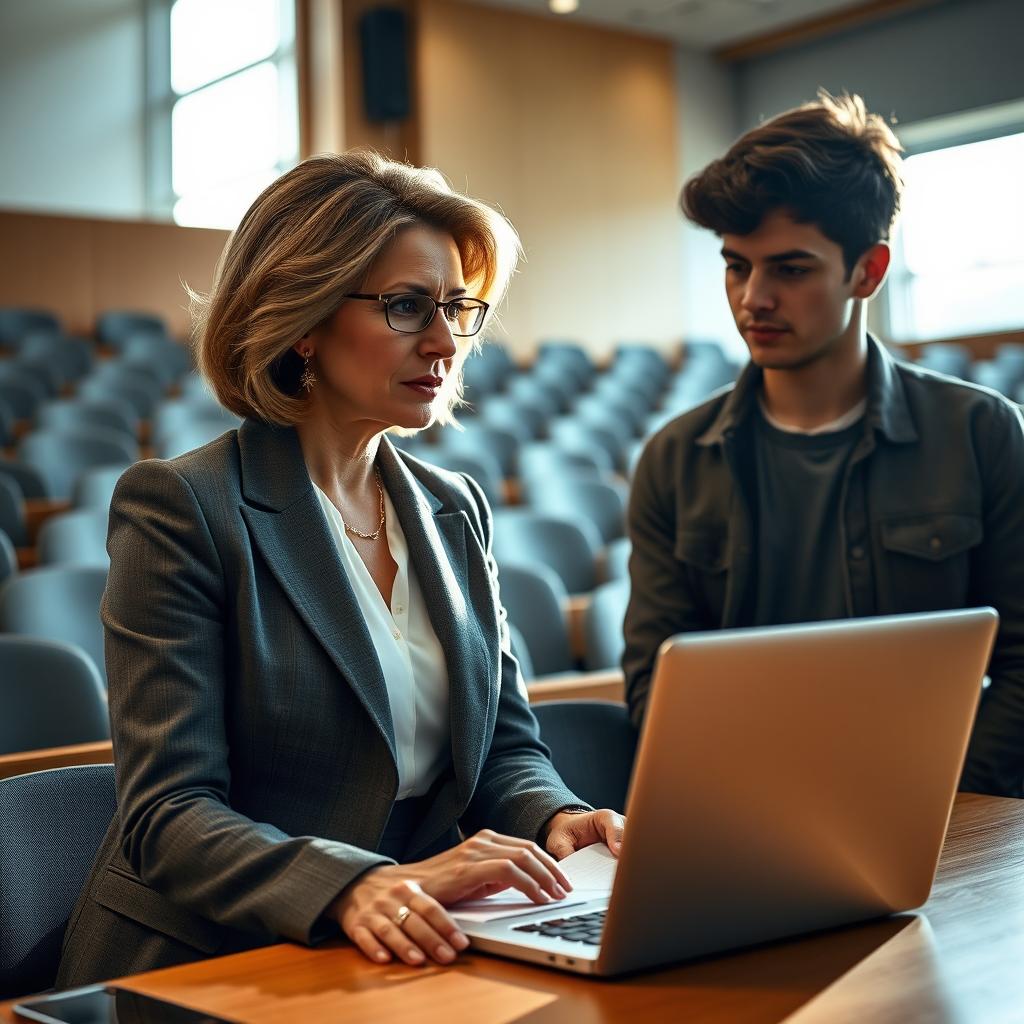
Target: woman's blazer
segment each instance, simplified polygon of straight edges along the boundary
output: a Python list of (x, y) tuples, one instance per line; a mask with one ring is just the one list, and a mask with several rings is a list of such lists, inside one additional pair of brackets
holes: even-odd
[[(397, 791), (398, 777), (388, 694), (372, 642), (308, 475), (295, 430), (251, 422), (174, 461), (142, 461), (123, 474), (112, 500), (108, 541), (111, 569), (102, 608), (119, 807), (68, 928), (58, 984), (77, 984), (285, 938), (310, 943), (329, 931), (320, 915), (340, 891), (363, 871), (391, 860), (375, 853)], [(377, 459), (448, 666), (453, 767), (432, 790), (428, 811), (410, 842), (408, 860), (446, 845), (458, 822), (467, 832), (483, 826), (532, 840), (557, 809), (582, 802), (560, 781), (541, 742), (510, 647), (491, 549), (491, 514), (477, 485), (466, 477), (428, 466), (382, 441)]]

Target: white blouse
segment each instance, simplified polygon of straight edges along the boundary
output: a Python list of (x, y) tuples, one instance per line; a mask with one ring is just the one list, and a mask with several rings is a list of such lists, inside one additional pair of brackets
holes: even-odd
[(445, 657), (427, 613), (425, 601), (409, 556), (405, 537), (389, 496), (384, 492), (387, 542), (397, 567), (389, 609), (368, 570), (345, 531), (343, 518), (328, 496), (313, 484), (375, 648), (388, 692), (397, 754), (399, 784), (396, 800), (425, 794), (450, 759), (449, 686)]

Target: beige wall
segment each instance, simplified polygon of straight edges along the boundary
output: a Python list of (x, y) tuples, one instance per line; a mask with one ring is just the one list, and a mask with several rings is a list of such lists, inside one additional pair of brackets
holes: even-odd
[(132, 309), (164, 315), (175, 335), (184, 336), (189, 332), (188, 299), (181, 281), (202, 292), (210, 287), (216, 262), (226, 242), (228, 232), (155, 223), (0, 212), (0, 305), (37, 306), (55, 311), (69, 332), (91, 335), (97, 314), (109, 309)]
[(645, 339), (664, 344), (679, 336), (681, 320), (680, 289), (681, 266), (673, 50), (669, 43), (617, 32), (447, 0), (422, 0), (419, 11), (419, 130), (422, 162), (440, 167), (455, 186), (500, 207), (519, 229), (527, 255), (504, 308), (502, 322), (515, 352), (527, 355), (544, 336), (579, 339), (600, 354), (622, 339)]

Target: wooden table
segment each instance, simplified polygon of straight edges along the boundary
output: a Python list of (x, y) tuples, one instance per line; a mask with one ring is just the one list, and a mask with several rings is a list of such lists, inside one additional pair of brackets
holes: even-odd
[[(962, 795), (957, 800), (932, 897), (920, 912), (611, 981), (585, 979), (475, 954), (465, 955), (451, 968), (374, 966), (341, 942), (314, 949), (287, 944), (136, 976), (121, 985), (235, 1019), (254, 1022), (337, 1021), (383, 1024), (600, 1024), (690, 1021), (742, 1023), (787, 1021), (796, 1024), (985, 1022), (1024, 1021), (1024, 802)], [(15, 1021), (6, 1003), (0, 1007), (0, 1021)]]

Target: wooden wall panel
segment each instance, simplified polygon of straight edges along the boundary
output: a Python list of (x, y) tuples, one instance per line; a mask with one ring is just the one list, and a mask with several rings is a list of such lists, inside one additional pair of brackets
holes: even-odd
[(164, 315), (176, 336), (187, 336), (190, 327), (187, 298), (182, 281), (203, 292), (211, 286), (216, 262), (228, 236), (228, 231), (179, 227), (175, 225), (0, 211), (0, 305), (38, 306), (54, 310), (71, 333), (91, 335), (97, 314), (111, 308), (135, 309)]
[(681, 320), (681, 247), (678, 210), (677, 120), (672, 45), (665, 41), (450, 0), (421, 0), (419, 11), (419, 125), (423, 162), (440, 168), (457, 187), (502, 208), (520, 232), (528, 258), (514, 283), (501, 319), (515, 351), (526, 356), (543, 337), (577, 337), (600, 354), (618, 340), (640, 338), (663, 344), (678, 336)]

